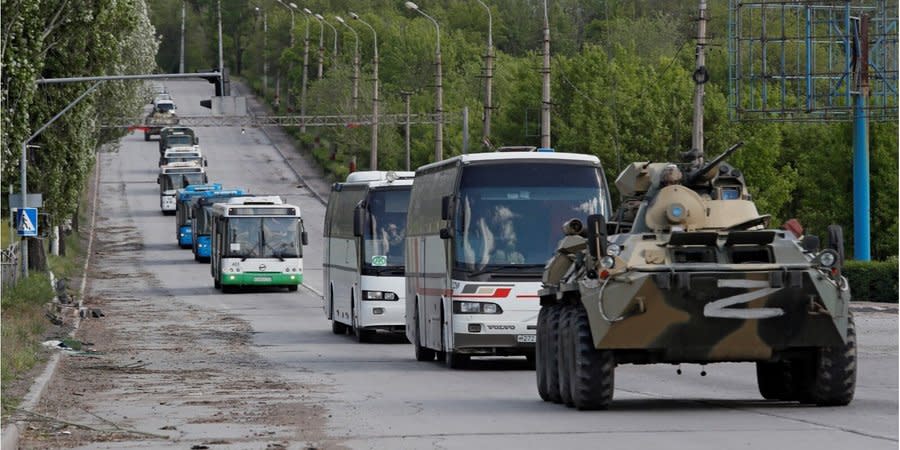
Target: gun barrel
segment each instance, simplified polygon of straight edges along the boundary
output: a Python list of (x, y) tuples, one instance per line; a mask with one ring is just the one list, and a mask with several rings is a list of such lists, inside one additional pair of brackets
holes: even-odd
[(694, 172), (688, 177), (687, 184), (692, 184), (705, 175), (711, 170), (717, 166), (732, 154), (745, 143), (742, 141), (731, 146), (724, 152), (702, 167)]

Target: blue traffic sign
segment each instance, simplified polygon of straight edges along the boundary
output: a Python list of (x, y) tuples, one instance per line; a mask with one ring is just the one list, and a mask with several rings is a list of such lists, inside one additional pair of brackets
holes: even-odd
[(30, 237), (37, 236), (37, 208), (19, 208), (16, 213), (16, 223), (17, 235), (25, 237)]

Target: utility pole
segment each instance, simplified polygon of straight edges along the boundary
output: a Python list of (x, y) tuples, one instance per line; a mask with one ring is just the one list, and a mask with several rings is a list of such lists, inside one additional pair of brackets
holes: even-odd
[(180, 53), (179, 73), (184, 73), (185, 69), (185, 28), (186, 8), (185, 3), (183, 0), (182, 3), (181, 26)]
[(487, 10), (488, 18), (488, 32), (487, 47), (484, 59), (485, 61), (485, 92), (483, 122), (483, 129), (482, 142), (484, 147), (488, 148), (490, 140), (491, 128), (492, 98), (493, 53), (492, 32), (492, 22), (491, 9), (481, 0), (477, 2)]
[[(305, 118), (306, 117), (306, 103), (308, 79), (308, 74), (309, 70), (308, 66), (309, 62), (309, 30), (310, 26), (308, 9), (304, 9), (304, 12), (307, 12), (306, 17), (306, 22), (304, 42), (303, 65), (302, 83), (301, 92), (301, 103), (300, 107), (301, 111), (301, 116)], [(304, 119), (301, 125), (301, 132), (305, 134), (306, 132), (306, 124)]]
[(550, 119), (551, 98), (550, 85), (550, 33), (547, 0), (544, 0), (543, 5), (544, 12), (543, 31), (543, 59), (542, 72), (543, 76), (542, 91), (541, 126), (541, 148), (551, 148)]
[(410, 159), (410, 97), (413, 92), (405, 91), (401, 91), (400, 94), (404, 97), (405, 107), (404, 142), (405, 140), (405, 170), (410, 171), (411, 162)]
[(704, 132), (703, 128), (704, 108), (705, 84), (708, 80), (708, 74), (705, 64), (706, 30), (707, 20), (707, 0), (700, 0), (700, 5), (698, 21), (698, 29), (696, 53), (696, 67), (693, 75), (693, 79), (695, 83), (695, 90), (693, 102), (692, 147), (691, 152), (698, 155), (694, 163), (697, 167), (703, 166), (704, 158)]
[(225, 96), (224, 85), (224, 74), (223, 51), (222, 28), (221, 4), (221, 0), (217, 0), (218, 33), (218, 71), (220, 75), (219, 79), (220, 89), (221, 96)]
[(462, 119), (463, 123), (462, 138), (462, 154), (468, 154), (469, 138), (469, 120), (468, 107), (464, 106), (462, 110)]

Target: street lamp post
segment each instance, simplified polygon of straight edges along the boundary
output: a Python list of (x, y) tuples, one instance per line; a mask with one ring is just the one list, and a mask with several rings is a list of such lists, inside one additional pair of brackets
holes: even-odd
[(370, 170), (377, 170), (378, 131), (379, 87), (379, 60), (377, 34), (374, 28), (368, 23), (361, 19), (357, 13), (350, 12), (350, 16), (355, 20), (357, 20), (370, 29), (373, 35), (373, 72), (374, 76), (373, 87), (373, 100), (372, 117), (371, 138), (370, 161)]
[[(292, 52), (295, 44), (295, 29), (294, 31), (295, 21), (294, 8), (285, 3), (281, 0), (276, 0), (277, 2), (288, 10), (290, 14), (290, 30), (289, 34), (290, 38), (290, 45)], [(290, 88), (289, 90), (289, 94), (287, 98), (287, 104), (288, 108), (292, 108), (293, 104), (290, 93)], [(292, 73), (293, 63), (293, 58), (291, 58), (288, 69), (288, 73)], [(278, 92), (276, 96), (280, 99), (280, 92)], [(280, 91), (280, 84), (277, 89)], [(279, 78), (280, 81), (280, 75)]]
[(335, 16), (336, 20), (347, 28), (353, 33), (355, 41), (354, 47), (353, 66), (352, 108), (354, 113), (358, 112), (359, 85), (359, 38), (357, 32), (345, 22), (343, 18), (339, 16)]
[[(303, 117), (301, 124), (301, 132), (306, 133), (306, 101), (308, 78), (309, 34), (309, 14), (305, 15), (306, 21), (304, 43), (303, 68), (301, 94), (301, 117)], [(300, 8), (294, 3), (290, 3), (290, 6), (295, 9)], [(304, 12), (309, 12), (309, 9), (304, 9)]]
[(491, 9), (481, 0), (477, 0), (479, 4), (486, 9), (488, 16), (488, 30), (487, 47), (485, 57), (485, 76), (486, 80), (485, 89), (485, 99), (483, 119), (483, 135), (482, 142), (485, 147), (489, 147), (490, 143), (492, 103), (492, 85), (493, 63), (492, 23)]
[(221, 0), (217, 0), (217, 14), (218, 36), (218, 71), (220, 75), (219, 78), (220, 92), (222, 96), (226, 95), (224, 88), (224, 74), (223, 51), (222, 29), (221, 6)]
[(320, 79), (323, 77), (324, 47), (324, 25), (322, 24), (322, 20), (319, 19), (320, 15), (314, 13), (310, 10), (308, 8), (304, 8), (304, 11), (311, 16), (313, 16), (318, 21), (320, 28), (320, 32), (318, 54), (318, 65), (317, 78)]
[(415, 11), (432, 21), (436, 28), (436, 41), (435, 64), (436, 68), (435, 83), (436, 87), (435, 110), (436, 115), (435, 120), (435, 161), (442, 161), (443, 149), (443, 141), (442, 137), (443, 121), (442, 78), (441, 60), (440, 39), (440, 30), (438, 22), (433, 18), (424, 12), (414, 2), (408, 1), (404, 3), (407, 8)]
[(185, 67), (185, 56), (184, 52), (185, 46), (185, 27), (186, 11), (185, 0), (182, 1), (181, 22), (180, 51), (179, 73), (184, 73)]
[(329, 27), (333, 30), (334, 38), (333, 43), (332, 66), (333, 67), (337, 66), (338, 45), (337, 40), (338, 42), (338, 34), (336, 28), (327, 21), (320, 13), (315, 16), (323, 23)]
[(257, 12), (262, 12), (264, 24), (264, 44), (263, 79), (263, 90), (264, 98), (268, 93), (268, 54), (267, 31), (267, 12), (259, 7), (254, 7)]

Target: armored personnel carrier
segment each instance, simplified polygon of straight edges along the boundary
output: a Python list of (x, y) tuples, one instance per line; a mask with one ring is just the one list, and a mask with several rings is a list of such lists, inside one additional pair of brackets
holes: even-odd
[(831, 230), (832, 248), (819, 250), (817, 237), (802, 237), (787, 229), (767, 229), (769, 215), (759, 215), (740, 171), (724, 161), (737, 145), (703, 166), (695, 160), (682, 164), (639, 162), (630, 164), (615, 181), (624, 202), (609, 224), (600, 215), (588, 216), (586, 224), (574, 219), (563, 225), (566, 236), (545, 268), (537, 336), (537, 375), (539, 395), (544, 399), (583, 409), (605, 409), (613, 399), (614, 373), (617, 364), (755, 362), (759, 391), (765, 399), (792, 400), (823, 405), (846, 405), (853, 399), (856, 373), (856, 341), (847, 280), (841, 274), (842, 246), (839, 228)]

